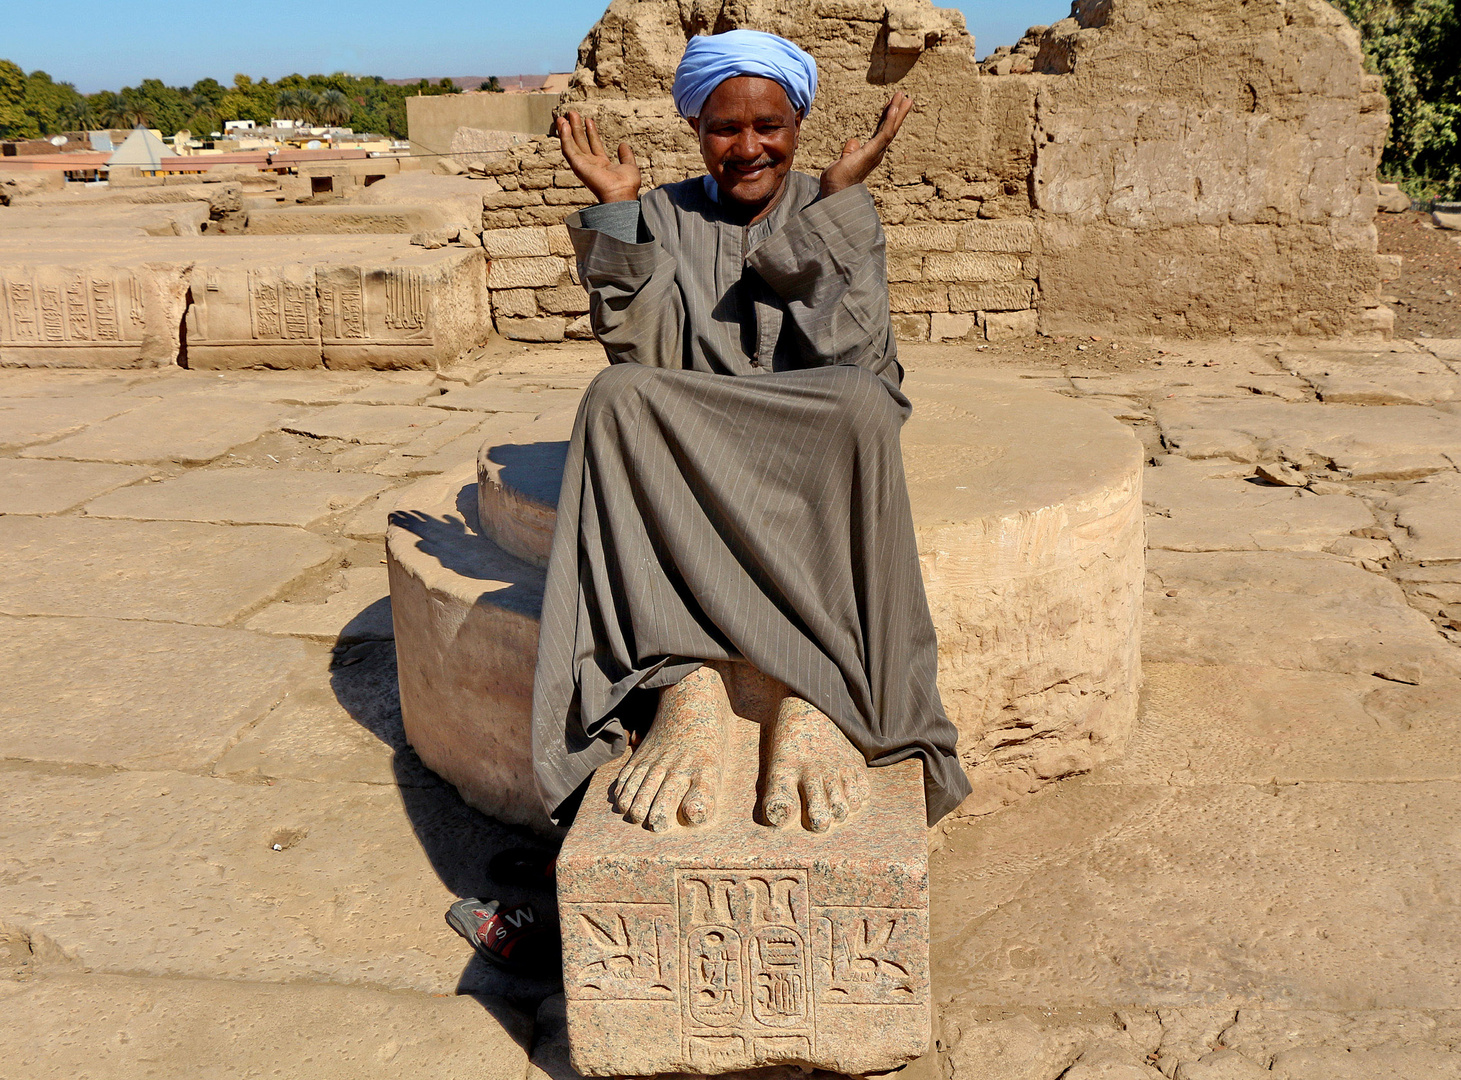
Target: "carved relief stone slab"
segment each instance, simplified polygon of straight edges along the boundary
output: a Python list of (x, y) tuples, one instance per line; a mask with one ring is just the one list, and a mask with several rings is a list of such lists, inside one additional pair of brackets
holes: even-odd
[(617, 766), (600, 768), (560, 854), (557, 871), (564, 946), (564, 980), (573, 1067), (585, 1075), (641, 1075), (680, 1071), (711, 1073), (773, 1064), (799, 1064), (850, 1073), (886, 1072), (924, 1053), (929, 1037), (927, 858), (921, 766), (917, 761), (872, 770), (873, 802), (850, 822), (821, 837), (798, 828), (778, 830), (754, 822), (759, 727), (738, 719), (729, 755), (717, 822), (658, 835), (624, 821), (609, 806), (608, 786)]
[(281, 264), (198, 264), (190, 274), (189, 287), (192, 301), (186, 317), (186, 355), (188, 366), (205, 369), (260, 367), (286, 369), (322, 366), (315, 274), (311, 265)]
[(412, 254), (356, 264), (317, 265), (317, 269), (324, 364), (333, 369), (376, 368), (432, 368), (453, 362), (461, 352), (479, 343), (490, 324), (485, 290), (485, 261), (480, 249), (412, 250)]
[(129, 366), (142, 359), (145, 321), (142, 283), (130, 269), (101, 265), (0, 267), (0, 356), (6, 364), (65, 366)]

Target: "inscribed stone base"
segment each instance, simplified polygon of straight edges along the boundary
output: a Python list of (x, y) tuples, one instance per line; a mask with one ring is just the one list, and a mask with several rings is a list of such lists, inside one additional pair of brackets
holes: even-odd
[(895, 1070), (925, 1052), (930, 1033), (927, 850), (921, 764), (916, 760), (871, 770), (872, 800), (852, 821), (824, 835), (760, 825), (753, 818), (759, 760), (757, 724), (737, 717), (729, 746), (717, 822), (655, 834), (615, 814), (607, 795), (615, 764), (599, 769), (558, 858), (557, 871), (569, 1040), (573, 1067), (587, 1076), (673, 1072), (717, 1073), (765, 1065), (794, 1064), (858, 1074)]

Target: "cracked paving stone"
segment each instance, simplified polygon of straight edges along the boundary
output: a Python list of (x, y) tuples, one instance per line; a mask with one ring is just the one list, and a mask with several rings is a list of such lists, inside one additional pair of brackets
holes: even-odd
[(1143, 479), (1143, 501), (1149, 512), (1146, 522), (1149, 548), (1191, 552), (1255, 550), (1288, 551), (1321, 551), (1357, 530), (1375, 526), (1374, 516), (1362, 500), (1348, 495), (1315, 495), (1303, 490), (1256, 483), (1232, 475), (1234, 466), (1165, 456), (1158, 467), (1146, 469)]
[(1395, 538), (1398, 550), (1405, 559), (1420, 562), (1449, 562), (1461, 560), (1461, 474), (1450, 473), (1436, 475), (1399, 488), (1394, 495), (1382, 497), (1378, 500), (1381, 506), (1397, 515), (1396, 524), (1406, 531)]
[(284, 407), (268, 403), (241, 402), (201, 395), (189, 395), (145, 405), (48, 444), (23, 451), (22, 457), (29, 457), (118, 462), (174, 462), (184, 464), (203, 464), (218, 458), (234, 447), (251, 441), (273, 426)]
[(1461, 653), (1447, 643), (1428, 619), (1410, 605), (1395, 583), (1332, 556), (1304, 553), (1196, 553), (1152, 551), (1148, 555), (1147, 617), (1142, 627), (1143, 656), (1146, 661), (1220, 665), (1250, 665), (1380, 676), (1406, 682), (1461, 674)]
[(1415, 687), (1366, 676), (1300, 671), (1271, 667), (1202, 666), (1147, 661), (1143, 667), (1143, 701), (1137, 729), (1124, 756), (1093, 774), (1092, 783), (1251, 783), (1310, 781), (1399, 782), (1435, 779), (1461, 779), (1461, 730), (1455, 722), (1461, 703), (1461, 679), (1437, 679)]
[(0, 1072), (29, 1080), (70, 1080), (99, 1075), (111, 1080), (194, 1080), (205, 1077), (278, 1075), (282, 1072), (326, 1080), (371, 1078), (472, 1077), (481, 1080), (523, 1080), (533, 1022), (501, 998), (400, 993), (353, 986), (311, 985), (265, 985), (217, 980), (66, 974), (0, 985), (0, 1005), (8, 1019), (0, 1028)]
[(6, 897), (5, 922), (33, 935), (41, 933), (88, 971), (266, 982), (330, 982), (451, 995), (459, 988), (492, 992), (494, 972), (479, 972), (471, 949), (443, 922), (443, 913), (457, 897), (490, 895), (512, 903), (528, 894), (492, 884), (487, 867), (492, 854), (523, 842), (520, 834), (467, 808), (447, 786), (412, 787), (277, 780), (244, 782), (172, 772), (60, 773), (12, 764), (0, 779), (7, 794), (0, 812), (0, 886)]
[(150, 475), (153, 470), (144, 466), (54, 460), (0, 459), (0, 514), (51, 514), (65, 511), (95, 497)]
[(334, 557), (335, 549), (326, 541), (302, 530), (272, 526), (220, 526), (188, 522), (135, 522), (77, 518), (41, 518), (0, 515), (0, 549), (6, 553), (6, 574), (0, 578), (0, 612), (17, 615), (73, 615), (222, 625), (278, 594), (294, 578)]
[(1402, 784), (1204, 785), (1162, 789), (1091, 842), (1032, 861), (1023, 848), (1019, 821), (1059, 799), (1061, 822), (1121, 808), (1095, 784), (1053, 789), (975, 824), (934, 857), (933, 878), (937, 897), (941, 864), (969, 858), (971, 845), (983, 860), (1022, 859), (1035, 866), (1023, 881), (967, 881), (958, 907), (945, 899), (933, 921), (934, 985), (961, 1007), (989, 1006), (1058, 1008), (1120, 1003), (1149, 1007), (1264, 1005), (1316, 1009), (1373, 1008), (1454, 1009), (1461, 1005), (1461, 974), (1454, 960), (1461, 948), (1461, 849), (1455, 844), (1455, 822), (1461, 818), (1461, 784), (1448, 781)]
[(21, 447), (73, 433), (90, 425), (111, 419), (146, 404), (145, 400), (109, 395), (92, 396), (19, 398), (7, 397), (0, 399), (0, 448)]
[(265, 633), (292, 635), (343, 644), (372, 640), (392, 639), (394, 635), (387, 567), (352, 567), (342, 572), (343, 588), (327, 597), (323, 603), (280, 601), (268, 606), (246, 623), (248, 629)]
[[(0, 757), (129, 768), (203, 769), (227, 749), (239, 730), (261, 718), (293, 686), (304, 680), (312, 653), (297, 642), (220, 628), (86, 618), (17, 618), (0, 615), (0, 650), (6, 657), (6, 692), (0, 704)], [(312, 663), (323, 668), (325, 659), (316, 652)]]
[(92, 501), (84, 510), (88, 517), (209, 522), (217, 524), (263, 524), (308, 527), (327, 517), (348, 511), (387, 488), (390, 482), (369, 474), (337, 472), (310, 472), (254, 468), (199, 469), (162, 482), (115, 492)]
[(1302, 467), (1334, 465), (1339, 474), (1355, 480), (1407, 479), (1455, 469), (1461, 458), (1461, 415), (1428, 407), (1399, 405), (1382, 408), (1311, 403), (1286, 404), (1275, 401), (1159, 401), (1153, 410), (1167, 445), (1187, 458), (1225, 457), (1241, 462), (1286, 460)]
[(333, 439), (351, 443), (401, 446), (418, 438), (427, 429), (443, 421), (449, 414), (439, 409), (416, 406), (375, 406), (360, 404), (342, 404), (286, 417), (280, 423), (281, 429), (287, 432), (322, 439)]

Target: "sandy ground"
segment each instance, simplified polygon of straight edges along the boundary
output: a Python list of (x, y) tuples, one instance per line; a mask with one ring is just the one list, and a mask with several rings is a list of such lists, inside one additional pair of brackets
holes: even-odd
[(1404, 338), (1461, 338), (1461, 306), (1456, 299), (1461, 287), (1461, 233), (1435, 228), (1428, 213), (1409, 212), (1401, 214), (1377, 214), (1380, 253), (1402, 256), (1401, 277), (1385, 285), (1386, 301), (1396, 312), (1395, 335)]
[[(7, 659), (0, 725), (0, 1001), (0, 1077), (415, 1076), (568, 1080), (557, 985), (487, 970), (442, 921), (457, 896), (535, 894), (492, 887), (486, 865), (497, 850), (541, 842), (474, 812), (416, 759), (401, 732), (382, 543), (385, 509), (417, 482), (472, 460), (490, 414), (452, 405), (452, 391), (495, 384), (513, 392), (525, 416), (575, 398), (602, 362), (590, 346), (527, 348), (502, 343), (443, 374), (0, 371), (0, 634)], [(1146, 443), (1149, 582), (1143, 644), (1145, 687), (1138, 731), (1121, 759), (987, 817), (947, 821), (934, 836), (932, 928), (938, 1039), (905, 1077), (946, 1080), (1461, 1077), (1461, 475), (1461, 331), (1430, 314), (1431, 338), (1380, 344), (1297, 341), (1182, 343), (1045, 342), (1016, 347), (908, 347), (909, 373), (952, 366), (1054, 376), (1058, 390), (1129, 423)], [(1256, 469), (1283, 464), (1290, 488), (1260, 480)]]

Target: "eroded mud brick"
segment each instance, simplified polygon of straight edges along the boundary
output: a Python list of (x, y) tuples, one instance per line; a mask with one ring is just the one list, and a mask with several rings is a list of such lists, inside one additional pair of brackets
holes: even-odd
[(886, 1072), (924, 1053), (929, 1039), (928, 875), (922, 765), (916, 761), (871, 770), (872, 804), (828, 834), (815, 835), (797, 826), (777, 830), (754, 822), (759, 726), (738, 719), (730, 743), (717, 820), (709, 825), (657, 834), (623, 820), (609, 805), (608, 786), (618, 769), (614, 763), (598, 770), (561, 852), (557, 870), (569, 1039), (573, 1065), (583, 1075), (641, 1075), (681, 1071), (709, 1073), (773, 1064), (799, 1064), (849, 1073)]

